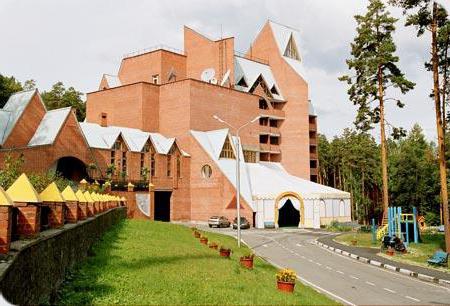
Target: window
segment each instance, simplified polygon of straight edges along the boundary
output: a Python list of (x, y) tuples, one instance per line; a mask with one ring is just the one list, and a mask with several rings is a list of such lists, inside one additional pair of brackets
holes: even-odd
[(285, 51), (284, 54), (284, 56), (300, 61), (300, 58), (296, 45), (293, 35), (291, 34), (290, 38)]
[(140, 170), (141, 176), (145, 176), (143, 174), (143, 170), (145, 166), (145, 155), (146, 154), (142, 153), (140, 155)]
[(259, 120), (260, 127), (261, 126), (267, 126), (269, 122), (269, 119), (266, 117), (261, 117)]
[(212, 175), (212, 170), (211, 166), (207, 165), (203, 165), (205, 166), (202, 166), (201, 170), (201, 174), (203, 178), (207, 179), (211, 177)]
[(259, 135), (259, 139), (260, 143), (264, 144), (268, 142), (269, 138), (269, 135), (267, 135), (261, 134), (263, 135)]
[(257, 158), (256, 157), (257, 153), (254, 151), (252, 151), (244, 150), (244, 158), (245, 162), (250, 163), (255, 163), (257, 162)]
[(168, 82), (172, 82), (176, 81), (176, 73), (174, 69), (172, 68), (169, 73), (168, 78)]
[(249, 92), (252, 93), (255, 91), (258, 86), (260, 86), (264, 92), (266, 96), (272, 98), (272, 95), (265, 81), (262, 76), (263, 75), (259, 75), (259, 76), (255, 82), (250, 89)]
[(313, 169), (317, 168), (317, 160), (310, 160), (310, 168), (314, 168)]
[(110, 164), (113, 165), (115, 164), (115, 151), (111, 151), (111, 155)]
[(259, 109), (267, 109), (269, 108), (266, 101), (264, 99), (260, 99), (259, 102)]
[(156, 164), (155, 157), (155, 153), (152, 152), (150, 156), (150, 173), (151, 177), (154, 177), (155, 175), (155, 171), (156, 167), (155, 169)]
[(122, 172), (126, 174), (127, 172), (127, 161), (126, 152), (122, 152)]
[(270, 91), (271, 91), (272, 94), (279, 95), (279, 93), (275, 85), (273, 85)]
[(107, 125), (107, 113), (102, 112), (101, 115), (101, 126), (106, 127)]
[(279, 145), (279, 137), (275, 136), (271, 136), (270, 139), (270, 144), (273, 145)]
[(248, 87), (248, 84), (246, 82), (244, 77), (242, 77), (237, 84), (239, 86), (244, 87)]
[(177, 156), (176, 161), (176, 172), (177, 178), (180, 178), (181, 176), (181, 157), (179, 156)]
[(171, 177), (172, 173), (171, 172), (172, 163), (171, 165), (172, 160), (172, 156), (171, 155), (167, 155), (167, 177)]
[(231, 143), (228, 137), (227, 137), (221, 152), (220, 154), (220, 158), (236, 159), (235, 158), (235, 157)]
[(153, 84), (159, 84), (159, 75), (157, 74), (152, 76), (152, 80)]
[(122, 148), (122, 144), (120, 140), (118, 140), (120, 139), (116, 140), (115, 144), (114, 142), (113, 150), (121, 150)]
[(269, 120), (270, 122), (270, 127), (278, 127), (278, 120), (274, 119)]

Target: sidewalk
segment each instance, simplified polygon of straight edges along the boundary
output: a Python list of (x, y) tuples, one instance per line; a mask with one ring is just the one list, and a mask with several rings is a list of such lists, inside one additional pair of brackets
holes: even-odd
[(380, 251), (377, 249), (371, 248), (355, 247), (349, 246), (335, 242), (333, 239), (335, 235), (318, 238), (317, 241), (323, 243), (323, 244), (333, 248), (342, 250), (342, 251), (357, 255), (357, 256), (369, 259), (369, 260), (379, 262), (386, 268), (390, 267), (395, 268), (393, 267), (399, 268), (395, 270), (411, 271), (410, 275), (416, 277), (419, 275), (428, 276), (435, 279), (430, 281), (438, 282), (435, 280), (444, 280), (450, 282), (450, 274), (432, 269), (391, 260), (377, 255)]

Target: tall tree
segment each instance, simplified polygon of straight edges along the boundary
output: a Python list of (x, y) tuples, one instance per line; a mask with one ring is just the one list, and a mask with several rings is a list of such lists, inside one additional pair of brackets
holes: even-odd
[(65, 107), (73, 107), (76, 111), (78, 121), (83, 121), (85, 117), (86, 113), (86, 108), (85, 104), (81, 98), (83, 94), (72, 87), (66, 88), (62, 82), (58, 82), (54, 84), (51, 90), (42, 93), (41, 96), (46, 106), (50, 110)]
[[(397, 65), (399, 58), (395, 55), (396, 47), (392, 37), (397, 19), (392, 17), (381, 0), (370, 0), (367, 8), (367, 12), (364, 16), (360, 15), (355, 16), (357, 24), (357, 35), (351, 45), (351, 58), (347, 60), (348, 68), (355, 72), (354, 76), (345, 75), (339, 79), (346, 82), (350, 85), (348, 92), (351, 101), (359, 107), (355, 122), (356, 127), (364, 131), (372, 129), (374, 124), (379, 123), (381, 138), (382, 195), (384, 216), (387, 216), (387, 210), (389, 205), (387, 156), (385, 122), (385, 102), (395, 99), (386, 98), (386, 90), (391, 87), (398, 89), (403, 94), (414, 88), (415, 84), (407, 80)], [(394, 129), (395, 137), (404, 133), (403, 129)], [(401, 108), (405, 105), (396, 98), (397, 107)]]
[(445, 139), (444, 124), (442, 114), (442, 103), (441, 99), (439, 71), (440, 66), (439, 45), (438, 34), (440, 29), (444, 27), (448, 20), (448, 15), (444, 7), (440, 5), (434, 0), (391, 0), (392, 4), (402, 7), (406, 16), (407, 14), (406, 26), (415, 26), (417, 30), (417, 36), (421, 36), (427, 31), (431, 31), (431, 64), (433, 75), (433, 96), (435, 107), (436, 126), (438, 139), (438, 147), (439, 169), (441, 190), (440, 190), (442, 206), (442, 213), (444, 221), (445, 233), (446, 251), (450, 253), (450, 226), (448, 200), (447, 179), (447, 175), (445, 155)]
[(22, 85), (21, 83), (12, 76), (10, 77), (4, 76), (0, 74), (0, 108), (4, 108), (3, 107), (6, 103), (11, 95), (16, 92), (23, 90)]

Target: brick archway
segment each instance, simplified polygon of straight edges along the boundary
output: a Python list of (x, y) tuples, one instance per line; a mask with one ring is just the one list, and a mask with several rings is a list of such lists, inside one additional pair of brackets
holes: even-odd
[(65, 156), (56, 160), (53, 167), (56, 171), (58, 173), (65, 178), (73, 181), (78, 182), (84, 178), (88, 178), (87, 168), (85, 163), (81, 160), (75, 157), (71, 156)]

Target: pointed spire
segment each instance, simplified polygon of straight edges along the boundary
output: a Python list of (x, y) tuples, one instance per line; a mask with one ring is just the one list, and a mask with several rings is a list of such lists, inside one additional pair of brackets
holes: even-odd
[(13, 205), (13, 202), (4, 189), (0, 186), (0, 206), (4, 206)]
[(23, 173), (10, 187), (6, 192), (11, 199), (15, 202), (34, 203), (38, 203), (42, 202), (37, 192), (32, 185), (25, 173)]
[(85, 192), (83, 193), (85, 194), (83, 194), (87, 202), (91, 203), (95, 202), (92, 198), (89, 192), (87, 191)]
[(84, 203), (88, 202), (83, 193), (81, 190), (78, 190), (75, 194), (77, 197), (79, 201), (80, 202)]
[(75, 193), (72, 188), (69, 185), (63, 190), (62, 194), (66, 201), (78, 201), (78, 199)]
[(47, 186), (40, 194), (40, 197), (43, 202), (65, 202), (65, 200), (57, 186), (55, 182), (53, 182)]

